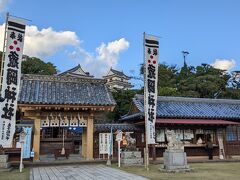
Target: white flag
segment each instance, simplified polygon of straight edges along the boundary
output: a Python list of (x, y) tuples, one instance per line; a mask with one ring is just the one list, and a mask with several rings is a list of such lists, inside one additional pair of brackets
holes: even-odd
[(157, 97), (157, 91), (158, 71), (158, 66), (159, 42), (157, 37), (149, 35), (144, 34), (145, 63), (145, 67), (144, 96), (145, 117), (146, 129), (146, 135), (147, 143), (150, 144), (155, 144), (155, 125), (156, 117)]
[(0, 144), (4, 147), (12, 147), (12, 142), (13, 136), (15, 132), (15, 122), (16, 118), (17, 102), (19, 91), (20, 83), (21, 69), (21, 65), (23, 49), (25, 30), (25, 26), (26, 24), (24, 20), (17, 18), (9, 16), (8, 18), (7, 25), (6, 48), (5, 52), (3, 77), (2, 82), (2, 86), (1, 95), (4, 99), (0, 106)]

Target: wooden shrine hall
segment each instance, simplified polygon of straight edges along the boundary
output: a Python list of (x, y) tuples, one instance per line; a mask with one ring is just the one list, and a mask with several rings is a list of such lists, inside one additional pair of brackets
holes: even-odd
[(105, 118), (106, 111), (112, 111), (115, 106), (115, 102), (112, 96), (103, 79), (97, 79), (82, 70), (81, 65), (76, 66), (76, 67), (58, 75), (53, 76), (43, 75), (22, 75), (21, 82), (20, 92), (18, 100), (18, 110), (19, 118), (16, 122), (24, 124), (24, 121), (32, 121), (34, 125), (32, 143), (32, 149), (35, 154), (33, 160), (35, 161), (39, 160), (40, 155), (52, 153), (57, 149), (61, 149), (63, 146), (63, 137), (64, 139), (64, 145), (66, 152), (78, 154), (82, 157), (88, 159), (93, 159), (93, 147), (94, 123), (101, 123)]
[[(163, 156), (163, 153), (167, 147), (166, 134), (166, 130), (174, 130), (177, 139), (179, 139), (184, 145), (184, 149), (188, 156), (206, 156), (207, 154), (205, 149), (208, 136), (212, 140), (214, 149), (214, 155), (225, 158), (236, 156), (240, 156), (240, 100), (224, 99), (191, 98), (181, 97), (169, 97), (159, 96), (157, 100), (157, 117), (155, 127), (156, 127), (155, 144), (150, 146), (150, 156), (154, 158)], [(143, 137), (145, 132), (144, 111), (144, 99), (143, 95), (136, 95), (133, 99), (131, 107), (128, 113), (120, 119), (120, 123), (126, 123), (134, 125), (142, 130), (136, 134), (137, 146), (143, 153), (143, 149), (145, 146), (145, 142)]]

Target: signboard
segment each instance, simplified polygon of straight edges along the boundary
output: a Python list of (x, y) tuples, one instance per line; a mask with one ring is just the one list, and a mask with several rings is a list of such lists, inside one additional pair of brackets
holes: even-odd
[(144, 94), (144, 100), (145, 116), (146, 132), (147, 144), (155, 144), (155, 126), (156, 116), (157, 96), (157, 91), (158, 71), (158, 56), (159, 52), (158, 50), (159, 46), (159, 42), (157, 37), (150, 35), (148, 35), (144, 33), (144, 48), (145, 60), (144, 65), (145, 63)]
[(25, 139), (23, 151), (23, 158), (30, 158), (31, 152), (31, 141), (32, 131), (32, 127), (23, 127), (23, 131), (25, 132)]
[(110, 150), (109, 146), (110, 148), (111, 138), (111, 133), (99, 133), (99, 154), (110, 154)]
[(24, 20), (17, 18), (9, 16), (7, 21), (6, 44), (5, 56), (4, 61), (3, 74), (1, 94), (4, 100), (0, 105), (0, 144), (4, 147), (12, 147), (12, 142), (13, 136), (15, 132), (15, 122), (16, 118), (17, 102), (19, 91), (21, 71), (21, 65), (23, 49), (25, 30), (25, 26), (26, 24)]
[(116, 136), (116, 141), (122, 141), (123, 137), (122, 139), (122, 131), (120, 130), (118, 130)]

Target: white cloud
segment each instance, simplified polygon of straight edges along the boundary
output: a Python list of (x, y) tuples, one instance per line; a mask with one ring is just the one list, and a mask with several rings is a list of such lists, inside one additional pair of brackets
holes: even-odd
[(223, 70), (227, 70), (228, 71), (234, 67), (236, 63), (235, 60), (231, 59), (216, 59), (214, 63), (210, 64), (215, 68)]
[[(70, 58), (75, 60), (77, 65), (77, 63), (82, 65), (83, 69), (98, 77), (104, 76), (111, 67), (115, 68), (118, 64), (120, 53), (125, 50), (129, 48), (129, 42), (123, 38), (107, 43), (103, 43), (98, 47), (96, 48), (96, 52), (92, 53), (88, 52), (80, 46), (81, 42), (75, 32), (69, 31), (54, 31), (51, 27), (44, 29), (40, 29), (36, 26), (27, 26), (26, 29), (25, 39), (24, 46), (24, 53), (25, 55), (43, 58), (43, 59), (48, 56), (53, 55), (67, 46), (73, 47), (75, 49), (72, 53), (68, 53)], [(5, 25), (0, 25), (0, 50), (2, 49), (3, 43), (3, 37)], [(64, 53), (68, 52), (65, 49)], [(63, 63), (68, 63), (67, 61)]]
[(125, 38), (121, 38), (121, 39), (111, 42), (107, 43), (108, 44), (103, 43), (98, 47), (96, 49), (96, 54), (91, 54), (83, 49), (78, 47), (78, 51), (75, 51), (69, 54), (71, 58), (73, 58), (79, 62), (83, 67), (85, 69), (97, 77), (101, 77), (102, 75), (106, 75), (107, 72), (110, 68), (111, 67), (115, 68), (117, 66), (119, 58), (121, 52), (129, 48), (129, 43)]
[(7, 5), (11, 0), (0, 0), (0, 12), (1, 12), (5, 11), (5, 9)]
[[(24, 54), (31, 56), (40, 57), (45, 57), (53, 54), (63, 47), (68, 45), (71, 46), (77, 46), (81, 43), (80, 42), (75, 32), (69, 31), (58, 31), (60, 32), (55, 31), (50, 27), (46, 29), (42, 29), (40, 30), (35, 26), (27, 26), (26, 29), (25, 39), (24, 46)], [(2, 42), (3, 42), (3, 37), (5, 25), (4, 24), (0, 26), (0, 42)], [(2, 50), (2, 43), (0, 43), (0, 47)]]

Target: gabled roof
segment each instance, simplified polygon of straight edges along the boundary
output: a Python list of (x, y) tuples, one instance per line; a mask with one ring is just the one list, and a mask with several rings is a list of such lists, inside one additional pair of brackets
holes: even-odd
[(92, 105), (96, 106), (100, 105), (103, 106), (116, 105), (111, 93), (105, 84), (105, 80), (99, 79), (85, 79), (72, 77), (68, 77), (39, 75), (22, 75), (21, 82), (20, 93), (17, 101), (21, 104), (46, 104), (53, 105), (51, 104), (66, 105), (64, 104), (73, 105)]
[[(157, 118), (185, 118), (218, 119), (233, 119), (240, 120), (240, 100), (220, 99), (195, 98), (177, 97), (168, 97), (158, 96), (157, 105)], [(139, 111), (139, 112), (135, 114), (127, 113), (130, 114), (123, 117), (122, 116), (122, 120), (126, 120), (136, 118), (136, 114), (139, 118), (140, 117), (144, 116), (144, 102), (143, 95), (136, 95), (133, 99), (133, 105), (135, 105)]]
[(116, 75), (122, 77), (126, 77), (124, 78), (130, 79), (130, 77), (129, 77), (122, 72), (122, 71), (115, 70), (111, 68), (110, 69), (106, 76), (102, 76), (105, 77), (112, 76)]
[(80, 65), (79, 63), (77, 66), (71, 69), (61, 73), (56, 76), (66, 76), (77, 77), (86, 78), (90, 78), (95, 77), (88, 74), (90, 73), (83, 71), (83, 70), (81, 66)]

